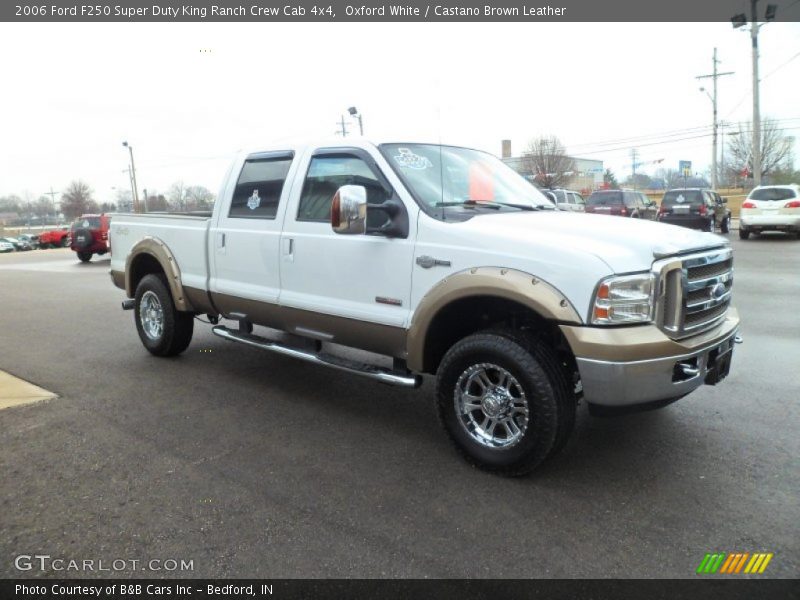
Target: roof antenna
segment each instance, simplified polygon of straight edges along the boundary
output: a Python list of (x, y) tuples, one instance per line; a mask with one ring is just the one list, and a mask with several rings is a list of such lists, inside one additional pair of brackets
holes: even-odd
[(443, 170), (442, 147), (442, 132), (441, 109), (441, 82), (437, 80), (438, 95), (437, 108), (438, 131), (439, 143), (440, 182), (442, 214), (442, 221), (446, 223), (446, 204), (444, 200), (444, 187)]

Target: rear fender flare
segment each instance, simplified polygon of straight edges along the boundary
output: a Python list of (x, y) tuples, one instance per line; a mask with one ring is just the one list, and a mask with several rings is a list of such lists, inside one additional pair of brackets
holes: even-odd
[(127, 296), (131, 298), (135, 296), (134, 282), (132, 280), (132, 268), (137, 258), (143, 255), (150, 255), (158, 262), (166, 277), (176, 309), (180, 311), (193, 311), (193, 307), (184, 293), (179, 266), (174, 256), (166, 244), (162, 240), (148, 235), (133, 246), (126, 260), (125, 273), (125, 288)]

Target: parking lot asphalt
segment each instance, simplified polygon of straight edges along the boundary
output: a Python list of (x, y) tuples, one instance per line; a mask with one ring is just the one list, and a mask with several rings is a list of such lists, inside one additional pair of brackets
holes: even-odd
[(0, 410), (0, 577), (109, 575), (98, 571), (18, 571), (14, 557), (39, 554), (73, 560), (192, 560), (192, 571), (151, 571), (128, 565), (111, 575), (215, 577), (522, 577), (693, 577), (706, 552), (774, 552), (764, 578), (800, 576), (800, 380), (799, 241), (772, 235), (744, 242), (732, 238), (735, 255), (734, 303), (741, 313), (744, 343), (735, 349), (731, 376), (717, 387), (707, 386), (663, 410), (611, 419), (593, 419), (581, 405), (575, 432), (563, 453), (527, 478), (506, 479), (476, 470), (459, 458), (435, 420), (431, 380), (418, 391), (407, 391), (223, 341), (198, 322), (190, 350), (175, 359), (154, 359), (140, 345), (131, 313), (120, 310), (123, 293), (111, 285), (108, 259), (81, 265), (69, 250), (46, 250), (0, 256), (0, 368), (58, 394), (58, 399)]

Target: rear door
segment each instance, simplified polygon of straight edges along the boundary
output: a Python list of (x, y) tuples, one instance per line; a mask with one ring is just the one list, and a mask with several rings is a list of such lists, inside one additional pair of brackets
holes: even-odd
[(294, 152), (285, 151), (257, 153), (247, 156), (239, 166), (239, 171), (234, 184), (230, 180), (224, 196), (230, 199), (219, 207), (216, 223), (212, 224), (209, 234), (214, 267), (209, 287), (220, 310), (225, 313), (241, 309), (241, 305), (232, 299), (237, 298), (277, 304), (280, 288), (279, 258), (281, 226), (290, 190), (288, 184), (294, 169)]

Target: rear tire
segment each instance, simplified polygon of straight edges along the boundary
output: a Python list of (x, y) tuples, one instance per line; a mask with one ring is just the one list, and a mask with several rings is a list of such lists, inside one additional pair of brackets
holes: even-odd
[(740, 224), (739, 233), (739, 238), (742, 240), (748, 240), (750, 236), (750, 231), (743, 229), (741, 225)]
[(715, 218), (712, 217), (709, 222), (708, 227), (707, 225), (706, 231), (710, 233), (716, 233), (716, 223)]
[(452, 442), (468, 461), (486, 470), (512, 476), (527, 474), (560, 449), (568, 438), (574, 424), (576, 400), (568, 384), (565, 371), (558, 363), (552, 350), (541, 340), (529, 334), (511, 330), (498, 330), (474, 334), (459, 341), (447, 352), (439, 367), (436, 385), (439, 418)]
[(163, 276), (151, 274), (144, 276), (136, 288), (135, 301), (135, 320), (138, 333), (143, 345), (153, 355), (163, 357), (178, 355), (187, 348), (192, 339), (194, 319), (191, 313), (178, 311), (175, 307), (170, 291)]
[(78, 251), (77, 255), (81, 262), (87, 263), (91, 260), (92, 256), (92, 252), (88, 252)]
[(721, 224), (721, 231), (724, 235), (729, 233), (730, 225), (730, 217), (725, 217), (725, 218)]

